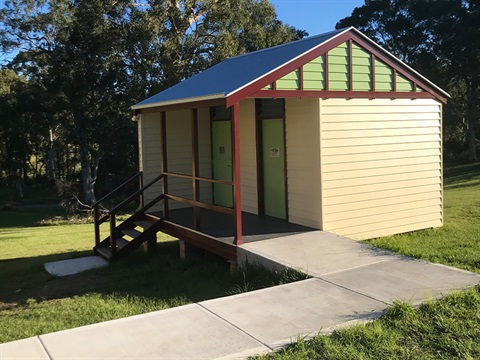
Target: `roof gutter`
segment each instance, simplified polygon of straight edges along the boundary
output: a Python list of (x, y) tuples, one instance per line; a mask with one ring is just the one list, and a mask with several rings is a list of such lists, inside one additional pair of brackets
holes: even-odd
[(131, 107), (131, 110), (138, 110), (151, 108), (168, 106), (194, 102), (205, 101), (225, 98), (225, 93), (217, 93), (219, 94), (214, 94), (203, 96), (186, 98), (173, 100), (156, 102), (152, 103), (142, 104), (140, 103)]

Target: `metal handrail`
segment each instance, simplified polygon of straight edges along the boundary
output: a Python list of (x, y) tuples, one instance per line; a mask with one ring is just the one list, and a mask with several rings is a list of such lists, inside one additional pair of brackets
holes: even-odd
[(115, 214), (119, 211), (126, 205), (132, 201), (134, 199), (141, 194), (147, 189), (154, 184), (163, 177), (163, 173), (154, 179), (146, 185), (138, 190), (134, 193), (124, 200), (119, 204), (113, 208), (109, 210), (109, 214)]
[(106, 195), (101, 198), (101, 199), (96, 201), (92, 206), (93, 207), (98, 206), (98, 205), (112, 196), (117, 192), (130, 183), (130, 182), (139, 177), (143, 177), (143, 173), (141, 170), (140, 172), (134, 175), (116, 188)]
[(192, 180), (196, 180), (206, 182), (217, 184), (230, 185), (234, 185), (233, 181), (221, 180), (202, 177), (183, 174), (177, 173), (167, 172), (162, 173), (166, 176), (168, 176), (186, 179)]
[[(100, 225), (110, 219), (110, 235), (112, 250), (114, 254), (115, 250), (116, 235), (115, 233), (116, 225), (116, 214), (128, 204), (139, 196), (140, 196), (140, 205), (142, 209), (144, 206), (143, 199), (144, 195), (144, 191), (157, 182), (164, 176), (161, 174), (144, 186), (143, 183), (143, 172), (140, 171), (102, 198), (93, 205), (94, 211), (95, 241), (96, 246), (98, 246), (100, 242)], [(99, 204), (109, 198), (137, 178), (139, 178), (139, 183), (140, 189), (136, 191), (113, 208), (109, 210), (107, 215), (100, 217)]]

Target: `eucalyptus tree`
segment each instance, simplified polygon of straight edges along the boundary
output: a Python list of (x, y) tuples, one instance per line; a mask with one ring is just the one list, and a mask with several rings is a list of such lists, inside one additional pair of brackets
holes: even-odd
[(131, 169), (135, 159), (135, 128), (129, 120), (129, 106), (155, 92), (170, 86), (228, 57), (302, 37), (304, 33), (278, 21), (274, 8), (268, 0), (148, 0), (140, 3), (126, 0), (10, 0), (0, 10), (0, 44), (3, 51), (18, 51), (10, 66), (30, 81), (39, 85), (47, 96), (44, 105), (49, 109), (51, 116), (62, 128), (62, 132), (75, 140), (79, 154), (85, 203), (92, 204), (95, 200), (95, 184), (99, 175), (121, 176), (122, 169)]

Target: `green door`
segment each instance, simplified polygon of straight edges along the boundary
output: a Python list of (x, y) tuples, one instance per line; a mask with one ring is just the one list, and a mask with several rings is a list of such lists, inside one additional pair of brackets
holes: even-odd
[(266, 119), (262, 121), (262, 145), (263, 167), (264, 208), (264, 214), (282, 219), (286, 219), (285, 178), (285, 155), (284, 136), (283, 119)]
[[(213, 164), (213, 179), (220, 180), (232, 181), (232, 163), (231, 140), (231, 121), (212, 121), (212, 142)], [(213, 194), (214, 204), (227, 207), (233, 207), (232, 185), (217, 184), (213, 184)]]

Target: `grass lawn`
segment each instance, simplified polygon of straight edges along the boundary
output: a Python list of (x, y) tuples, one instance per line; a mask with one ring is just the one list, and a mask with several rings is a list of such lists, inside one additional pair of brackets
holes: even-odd
[[(58, 208), (23, 208), (0, 210), (1, 227), (0, 236), (0, 343), (79, 326), (167, 308), (297, 280), (306, 277), (296, 272), (272, 273), (255, 266), (249, 266), (231, 274), (227, 263), (212, 256), (200, 255), (184, 261), (179, 260), (178, 242), (167, 236), (160, 237), (156, 253), (147, 255), (140, 250), (106, 268), (94, 270), (62, 278), (57, 278), (46, 273), (43, 267), (43, 263), (92, 254), (94, 239), (93, 224), (44, 226), (31, 226), (45, 215), (57, 215)], [(26, 226), (18, 227), (19, 217)]]
[[(379, 319), (367, 324), (352, 327), (334, 332), (331, 336), (320, 335), (309, 341), (301, 340), (280, 352), (264, 356), (269, 359), (434, 359), (480, 359), (480, 286), (424, 304), (416, 309), (406, 303), (398, 302), (393, 306)], [(394, 236), (370, 240), (370, 244), (403, 254), (480, 273), (480, 163), (446, 167), (444, 173), (444, 212), (445, 224), (442, 228), (425, 230)]]

